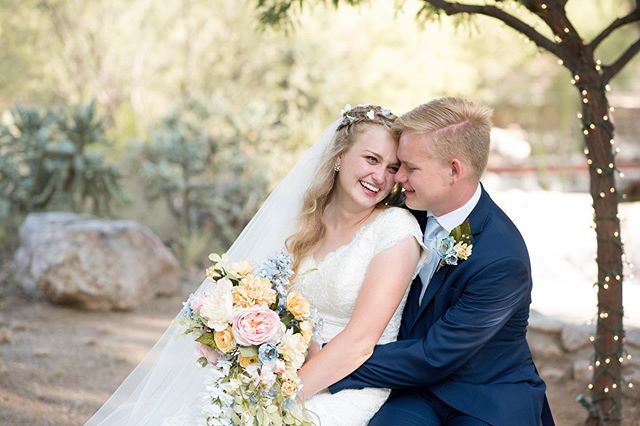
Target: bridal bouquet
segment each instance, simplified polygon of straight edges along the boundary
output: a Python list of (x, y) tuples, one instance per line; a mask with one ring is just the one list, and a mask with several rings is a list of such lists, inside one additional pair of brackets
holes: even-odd
[(185, 334), (191, 333), (195, 338), (200, 363), (203, 367), (210, 366), (202, 414), (202, 424), (210, 426), (219, 425), (311, 425), (303, 406), (295, 400), (301, 386), (296, 372), (303, 364), (311, 339), (320, 322), (306, 300), (297, 292), (289, 291), (292, 259), (288, 253), (282, 252), (256, 269), (247, 261), (228, 264), (227, 256), (209, 255), (213, 265), (206, 270), (207, 282), (199, 292), (191, 295), (185, 304), (181, 317), (186, 324)]

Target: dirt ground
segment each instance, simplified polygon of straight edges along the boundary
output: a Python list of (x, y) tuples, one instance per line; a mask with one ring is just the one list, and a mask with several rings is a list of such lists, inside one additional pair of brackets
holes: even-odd
[[(0, 425), (81, 425), (89, 418), (142, 358), (180, 309), (181, 303), (199, 281), (195, 275), (190, 279), (185, 279), (180, 294), (172, 297), (156, 299), (134, 312), (87, 312), (68, 307), (55, 306), (43, 301), (33, 301), (23, 295), (16, 285), (0, 276)], [(586, 383), (567, 380), (560, 382), (548, 382), (548, 396), (558, 425), (582, 425), (587, 413), (575, 400), (577, 394), (586, 390)], [(625, 401), (626, 426), (640, 426), (640, 407), (634, 407), (632, 401)]]

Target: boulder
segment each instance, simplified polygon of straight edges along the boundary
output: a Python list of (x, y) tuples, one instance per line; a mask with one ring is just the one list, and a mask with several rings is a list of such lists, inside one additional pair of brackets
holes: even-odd
[(537, 359), (560, 359), (564, 353), (558, 338), (554, 334), (531, 330), (530, 329), (527, 338), (532, 355)]
[(534, 310), (530, 311), (529, 323), (528, 327), (531, 330), (554, 334), (560, 334), (564, 325), (564, 323), (560, 320), (546, 316), (545, 316)]
[(569, 352), (573, 352), (584, 347), (592, 345), (589, 337), (595, 334), (595, 326), (566, 324), (562, 329), (561, 336), (562, 345), (565, 351)]
[(89, 310), (130, 310), (158, 295), (170, 295), (176, 292), (178, 285), (178, 262), (162, 241), (147, 228), (133, 221), (113, 221), (103, 220), (90, 216), (59, 212), (29, 214), (20, 228), (20, 246), (15, 256), (16, 274), (19, 283), (28, 294), (45, 298), (55, 303), (75, 305)]

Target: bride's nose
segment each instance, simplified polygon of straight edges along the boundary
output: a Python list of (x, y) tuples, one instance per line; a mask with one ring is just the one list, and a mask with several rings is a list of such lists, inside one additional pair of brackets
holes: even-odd
[(385, 174), (386, 168), (382, 165), (377, 165), (374, 170), (372, 174), (373, 180), (374, 178), (374, 183), (379, 184), (383, 183), (385, 179)]

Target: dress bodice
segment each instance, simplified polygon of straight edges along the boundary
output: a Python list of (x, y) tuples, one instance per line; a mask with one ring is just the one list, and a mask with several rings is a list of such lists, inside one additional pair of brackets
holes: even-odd
[[(414, 237), (422, 246), (422, 234), (416, 219), (406, 209), (391, 207), (379, 213), (374, 220), (360, 228), (350, 242), (329, 253), (320, 261), (316, 261), (312, 255), (303, 260), (299, 269), (302, 275), (296, 283), (295, 289), (301, 292), (317, 310), (324, 323), (320, 337), (323, 343), (328, 342), (344, 329), (351, 317), (361, 287), (371, 260), (379, 253), (408, 237)], [(402, 311), (408, 294), (409, 282), (404, 296), (381, 337), (378, 343), (387, 343), (395, 340), (399, 330)], [(423, 248), (421, 257), (414, 272), (415, 276), (429, 254)]]

